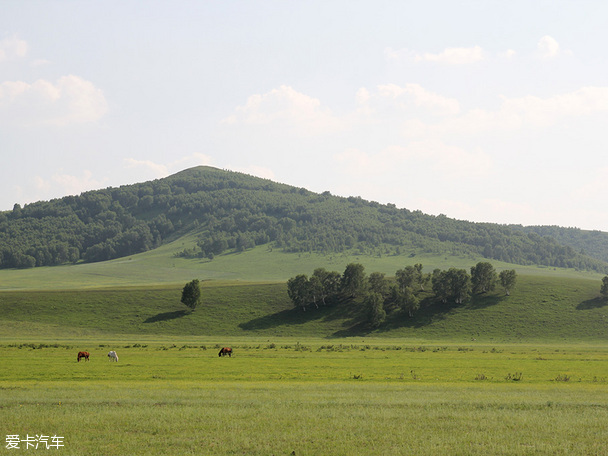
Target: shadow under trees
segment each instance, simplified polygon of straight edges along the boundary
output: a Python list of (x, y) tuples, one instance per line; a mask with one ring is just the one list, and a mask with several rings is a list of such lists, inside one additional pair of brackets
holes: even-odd
[(160, 313), (145, 320), (144, 323), (152, 323), (162, 321), (167, 321), (176, 319), (181, 318), (190, 313), (190, 310), (179, 310), (176, 311)]
[(578, 304), (576, 308), (578, 310), (589, 310), (604, 307), (608, 305), (608, 297), (597, 297), (592, 299), (586, 300)]

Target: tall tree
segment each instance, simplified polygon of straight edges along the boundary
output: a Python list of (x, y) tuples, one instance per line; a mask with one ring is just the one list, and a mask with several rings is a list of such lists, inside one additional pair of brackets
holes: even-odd
[(369, 292), (366, 296), (364, 300), (364, 306), (368, 309), (369, 321), (370, 325), (374, 327), (378, 327), (385, 321), (386, 317), (386, 312), (383, 307), (383, 296), (379, 293), (373, 292)]
[(407, 287), (414, 289), (417, 288), (421, 291), (424, 291), (425, 285), (428, 285), (431, 275), (422, 273), (423, 265), (418, 263), (413, 266), (409, 265), (402, 269), (396, 271), (396, 279), (402, 291)]
[(374, 272), (369, 275), (368, 282), (370, 292), (377, 293), (381, 295), (384, 299), (389, 293), (389, 283), (386, 278), (384, 273)]
[(471, 291), (471, 281), (470, 276), (465, 269), (450, 268), (448, 271), (441, 271), (437, 269), (433, 272), (432, 283), (433, 289), (438, 299), (445, 303), (452, 299), (457, 304), (463, 303), (470, 297)]
[(355, 297), (365, 290), (366, 278), (363, 265), (358, 263), (349, 263), (347, 266), (342, 276), (341, 286), (341, 290), (346, 296), (354, 298)]
[(397, 304), (402, 310), (407, 312), (410, 317), (413, 317), (414, 313), (420, 308), (420, 304), (419, 300), (416, 296), (413, 291), (410, 287), (406, 287), (404, 290), (398, 289), (396, 299)]
[(452, 285), (452, 290), (454, 299), (457, 304), (461, 304), (469, 298), (471, 294), (471, 283), (470, 276), (465, 269), (450, 268), (449, 272)]
[(605, 297), (608, 297), (608, 276), (604, 276), (602, 280), (602, 284), (600, 290), (601, 295)]
[(191, 309), (194, 310), (201, 301), (201, 292), (200, 283), (198, 279), (194, 279), (186, 284), (183, 289), (182, 292), (181, 302), (187, 306)]
[(517, 278), (516, 270), (504, 270), (499, 273), (499, 280), (501, 285), (504, 289), (507, 296), (509, 296), (512, 289), (515, 285)]
[(494, 290), (497, 279), (497, 274), (492, 264), (485, 262), (480, 262), (471, 268), (471, 278), (473, 293), (479, 294), (488, 292)]
[(318, 300), (324, 301), (324, 297), (323, 284), (320, 278), (313, 274), (310, 278), (308, 282), (308, 287), (309, 295), (315, 307), (318, 309), (317, 299)]
[(418, 263), (414, 265), (414, 269), (416, 270), (416, 280), (418, 284), (420, 291), (424, 291), (426, 285), (427, 286), (428, 285), (431, 279), (431, 275), (429, 274), (425, 274), (422, 272), (423, 268), (422, 264)]
[[(314, 270), (310, 280), (314, 283), (317, 292), (324, 306), (327, 304), (326, 299), (329, 298), (333, 298), (339, 291), (341, 277), (339, 273), (335, 271), (330, 272), (323, 268), (318, 268)], [(320, 283), (320, 286), (316, 285)]]
[(444, 303), (447, 303), (449, 296), (449, 284), (447, 279), (447, 275), (446, 271), (438, 269), (433, 270), (432, 277), (432, 289), (436, 297)]
[(305, 311), (309, 301), (310, 295), (310, 287), (308, 277), (304, 274), (301, 274), (289, 279), (287, 283), (288, 294), (293, 303), (298, 307), (301, 307)]
[(416, 282), (417, 273), (416, 269), (412, 266), (407, 266), (404, 268), (396, 271), (396, 279), (401, 291), (408, 287), (412, 288)]

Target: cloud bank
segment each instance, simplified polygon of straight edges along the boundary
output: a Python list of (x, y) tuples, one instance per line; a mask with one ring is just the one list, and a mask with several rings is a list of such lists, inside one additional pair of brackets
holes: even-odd
[(56, 126), (60, 127), (75, 124), (94, 122), (102, 118), (108, 112), (108, 104), (101, 90), (92, 83), (74, 75), (68, 75), (60, 78), (54, 83), (41, 79), (31, 84), (21, 81), (8, 81), (0, 83), (0, 123), (5, 125), (22, 126)]

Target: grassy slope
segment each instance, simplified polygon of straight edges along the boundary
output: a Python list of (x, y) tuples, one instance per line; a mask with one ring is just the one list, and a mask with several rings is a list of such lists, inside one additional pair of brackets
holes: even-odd
[(3, 340), (61, 340), (84, 337), (99, 340), (115, 339), (125, 335), (134, 335), (144, 340), (156, 337), (184, 337), (197, 340), (219, 337), (237, 340), (248, 338), (354, 337), (361, 338), (399, 337), (422, 341), (426, 340), (508, 342), (533, 341), (607, 341), (608, 303), (598, 297), (599, 280), (529, 275), (520, 277), (518, 285), (509, 298), (499, 292), (476, 298), (462, 306), (440, 307), (437, 303), (420, 310), (413, 319), (399, 313), (392, 314), (384, 327), (371, 331), (361, 323), (362, 312), (353, 306), (341, 305), (303, 312), (295, 310), (288, 299), (285, 283), (239, 283), (204, 282), (204, 304), (191, 313), (179, 302), (182, 288), (175, 286), (91, 290), (37, 291), (6, 291), (0, 293), (0, 322)]
[[(173, 254), (196, 241), (193, 237), (181, 239), (155, 250), (123, 259), (100, 263), (24, 270), (0, 270), (0, 338), (5, 340), (98, 337), (102, 340), (114, 335), (133, 334), (143, 337), (166, 336), (205, 337), (214, 335), (236, 337), (404, 337), (423, 340), (434, 339), (511, 341), (526, 340), (606, 340), (606, 302), (597, 299), (600, 275), (567, 270), (531, 267), (516, 267), (520, 277), (518, 286), (511, 297), (503, 298), (499, 293), (473, 301), (464, 306), (441, 309), (436, 307), (424, 308), (412, 320), (397, 313), (390, 317), (384, 327), (371, 332), (361, 324), (361, 312), (351, 308), (331, 307), (305, 313), (294, 311), (286, 293), (285, 281), (299, 273), (309, 274), (319, 266), (342, 272), (349, 262), (363, 263), (368, 273), (378, 271), (393, 275), (396, 270), (409, 264), (422, 263), (427, 271), (455, 266), (467, 269), (481, 259), (438, 256), (431, 257), (334, 255), (326, 257), (313, 254), (287, 254), (262, 247), (238, 254), (222, 255), (213, 260), (175, 258)], [(179, 301), (183, 284), (193, 278), (205, 280), (205, 305), (189, 314)], [(498, 270), (515, 266), (493, 262)]]
[[(195, 278), (206, 280), (272, 281), (285, 282), (289, 278), (301, 273), (310, 274), (317, 266), (342, 272), (348, 263), (354, 262), (363, 263), (368, 273), (376, 271), (394, 275), (395, 270), (420, 262), (429, 272), (436, 268), (460, 267), (467, 269), (483, 259), (471, 257), (421, 256), (392, 256), (374, 257), (351, 254), (338, 254), (327, 256), (315, 254), (288, 254), (263, 246), (241, 253), (235, 253), (218, 256), (214, 260), (177, 258), (173, 254), (195, 244), (196, 238), (190, 235), (151, 251), (107, 262), (16, 270), (0, 270), (0, 290), (67, 289), (113, 288), (127, 286), (146, 286), (162, 284), (182, 284)], [(599, 278), (599, 274), (585, 273), (569, 270), (557, 270), (552, 268), (526, 267), (491, 261), (497, 269), (516, 268), (519, 274), (547, 275), (570, 277), (590, 277)]]

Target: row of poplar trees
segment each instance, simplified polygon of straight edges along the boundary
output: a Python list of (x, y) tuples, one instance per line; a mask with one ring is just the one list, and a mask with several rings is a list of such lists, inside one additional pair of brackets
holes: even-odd
[(499, 275), (489, 262), (479, 262), (468, 271), (464, 269), (452, 268), (445, 270), (436, 269), (431, 273), (424, 273), (422, 264), (411, 265), (397, 271), (394, 278), (387, 278), (384, 273), (376, 272), (366, 275), (363, 265), (356, 263), (349, 264), (342, 274), (317, 267), (309, 278), (306, 274), (300, 274), (288, 280), (287, 284), (288, 294), (295, 306), (305, 311), (309, 307), (319, 308), (319, 306), (355, 299), (363, 305), (367, 311), (369, 324), (375, 327), (380, 326), (386, 319), (387, 311), (401, 310), (411, 317), (420, 309), (420, 295), (430, 287), (437, 300), (445, 304), (450, 303), (461, 304), (470, 298), (472, 294), (481, 294), (493, 291), (499, 282), (508, 296), (515, 284), (517, 276), (515, 270), (502, 270)]

